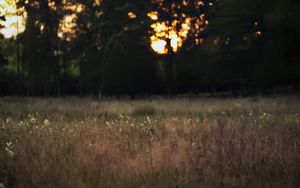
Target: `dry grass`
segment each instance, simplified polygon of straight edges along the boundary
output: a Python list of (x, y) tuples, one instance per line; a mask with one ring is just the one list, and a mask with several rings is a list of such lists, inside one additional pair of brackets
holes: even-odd
[(57, 99), (0, 98), (0, 182), (7, 187), (137, 187), (289, 187), (300, 187), (300, 99), (296, 97), (280, 97), (275, 98), (212, 99), (160, 99), (131, 101), (127, 100), (109, 100), (99, 101), (79, 98)]

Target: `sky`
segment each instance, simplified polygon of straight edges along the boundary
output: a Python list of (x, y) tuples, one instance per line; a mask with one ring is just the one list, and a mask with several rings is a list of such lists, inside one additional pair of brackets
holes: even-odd
[[(187, 38), (191, 28), (191, 17), (186, 17), (184, 22), (180, 23), (176, 20), (172, 22), (169, 26), (166, 22), (160, 22), (158, 21), (152, 24), (151, 27), (154, 31), (150, 37), (151, 47), (156, 53), (161, 54), (167, 54), (168, 50), (166, 46), (167, 44), (166, 40), (171, 39), (171, 46), (173, 51), (177, 52)], [(26, 12), (23, 7), (17, 9), (16, 2), (18, 0), (0, 0), (0, 16), (5, 16), (6, 20), (4, 21), (0, 21), (0, 25), (4, 26), (4, 28), (0, 29), (0, 33), (6, 38), (16, 37), (18, 33), (22, 33), (25, 29), (26, 16)], [(58, 37), (67, 39), (71, 40), (71, 37), (75, 35), (75, 31), (77, 15), (75, 14), (84, 11), (84, 6), (80, 4), (68, 5), (66, 3), (65, 8), (74, 12), (74, 13), (66, 15), (61, 21), (58, 33)], [(159, 17), (158, 12), (149, 12), (148, 15), (155, 22)], [(131, 19), (135, 19), (137, 15), (132, 12), (129, 12), (128, 15)], [(204, 24), (205, 18), (200, 16), (201, 18), (198, 24), (200, 28), (200, 26)], [(177, 32), (178, 24), (180, 24), (180, 30)], [(50, 7), (55, 7), (55, 4), (49, 4)], [(44, 28), (41, 26), (41, 30)]]
[[(6, 38), (8, 38), (15, 37), (18, 33), (22, 33), (25, 29), (25, 23), (26, 15), (25, 11), (21, 9), (17, 9), (16, 5), (15, 0), (0, 0), (0, 15), (2, 16), (4, 15), (6, 19), (5, 21), (0, 21), (0, 24), (5, 27), (4, 28), (0, 29), (0, 33)], [(17, 14), (18, 10), (20, 14), (18, 16)]]
[[(0, 25), (4, 26), (4, 28), (0, 29), (0, 33), (6, 38), (16, 37), (18, 33), (21, 33), (25, 31), (26, 19), (26, 11), (22, 8), (17, 9), (16, 2), (16, 0), (0, 0), (0, 16), (5, 16), (6, 20), (4, 21), (0, 21)], [(76, 25), (74, 22), (76, 21), (77, 17), (76, 13), (79, 13), (84, 10), (83, 6), (79, 4), (75, 4), (77, 5), (67, 5), (66, 4), (65, 9), (73, 11), (74, 13), (70, 14), (66, 15), (65, 16), (63, 20), (61, 20), (60, 27), (58, 32), (58, 36), (61, 38), (67, 38), (67, 40), (72, 36), (64, 36), (67, 35), (74, 35), (74, 28)], [(49, 4), (51, 8), (51, 6), (55, 6), (55, 4)], [(42, 27), (41, 25), (41, 31), (42, 29), (43, 25)], [(16, 14), (19, 12), (19, 15)]]

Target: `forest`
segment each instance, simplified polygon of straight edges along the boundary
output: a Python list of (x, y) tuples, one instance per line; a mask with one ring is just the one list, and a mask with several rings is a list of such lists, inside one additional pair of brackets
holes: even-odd
[(300, 188), (300, 0), (9, 0), (0, 0), (0, 188), (119, 188), (231, 188), (235, 187), (252, 188)]
[(290, 91), (297, 91), (300, 83), (300, 0), (193, 0), (17, 0), (0, 0), (0, 95), (35, 96), (52, 96), (56, 97), (73, 95), (90, 96), (119, 96), (126, 95), (130, 96), (167, 95), (190, 93), (205, 93), (226, 92), (236, 95), (249, 95), (277, 90)]

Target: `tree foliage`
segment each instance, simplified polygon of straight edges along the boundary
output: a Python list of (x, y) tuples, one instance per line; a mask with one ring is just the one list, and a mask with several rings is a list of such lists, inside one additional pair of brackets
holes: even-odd
[[(1, 88), (0, 94), (13, 94), (58, 96), (79, 94), (84, 95), (128, 95), (132, 96), (150, 94), (162, 94), (168, 78), (163, 76), (172, 73), (172, 81), (177, 93), (197, 92), (231, 91), (235, 94), (249, 94), (274, 88), (291, 86), (297, 90), (300, 80), (300, 58), (299, 54), (300, 44), (300, 2), (296, 0), (276, 1), (246, 0), (222, 0), (206, 1), (179, 0), (173, 1), (163, 0), (73, 0), (69, 1), (51, 0), (42, 1), (34, 0), (18, 0), (18, 7), (23, 7), (26, 13), (26, 30), (13, 39), (6, 39), (1, 36), (0, 59)], [(5, 14), (0, 12), (0, 23), (6, 20)], [(171, 55), (172, 68), (168, 67)], [(161, 54), (155, 47), (162, 50)], [(0, 29), (5, 26), (0, 24)]]

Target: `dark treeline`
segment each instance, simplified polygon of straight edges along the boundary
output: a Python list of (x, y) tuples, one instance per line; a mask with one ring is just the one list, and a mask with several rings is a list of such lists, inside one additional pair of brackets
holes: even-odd
[[(141, 95), (165, 94), (168, 80), (166, 76), (166, 71), (170, 56), (156, 54), (150, 47), (150, 26), (153, 21), (147, 16), (148, 12), (156, 10), (153, 1), (145, 0), (70, 0), (68, 3), (84, 5), (83, 11), (77, 11), (67, 7), (61, 0), (20, 0), (18, 6), (24, 7), (27, 13), (26, 24), (26, 30), (13, 39), (6, 39), (0, 35), (0, 95), (45, 96), (90, 95), (128, 95), (132, 96)], [(192, 93), (226, 91), (236, 94), (251, 94), (274, 88), (289, 87), (297, 90), (300, 82), (300, 0), (217, 0), (213, 1), (205, 1), (201, 9), (210, 23), (202, 28), (200, 45), (195, 45), (190, 35), (177, 53), (172, 54), (173, 93)], [(76, 26), (71, 30), (61, 32), (60, 23), (65, 16), (76, 14)], [(190, 0), (179, 0), (169, 1), (165, 0), (165, 4), (175, 2), (184, 4)], [(178, 7), (172, 11), (177, 13), (184, 10)], [(128, 13), (134, 13), (131, 18)], [(56, 7), (50, 6), (52, 2)]]

